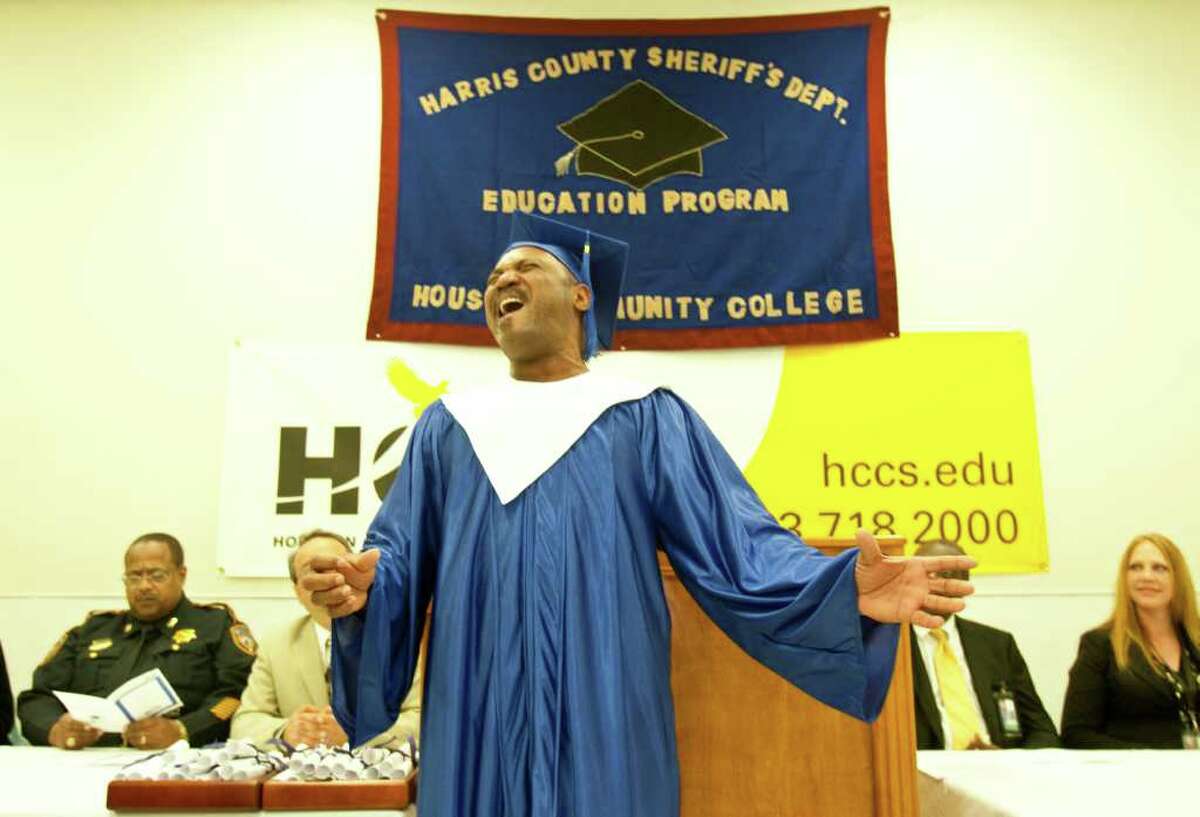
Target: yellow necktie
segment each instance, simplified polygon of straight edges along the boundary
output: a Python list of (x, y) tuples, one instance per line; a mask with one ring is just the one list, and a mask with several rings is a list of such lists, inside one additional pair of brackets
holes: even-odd
[(950, 646), (948, 636), (941, 628), (929, 630), (937, 645), (934, 657), (934, 666), (940, 691), (942, 703), (950, 722), (951, 732), (950, 748), (957, 750), (965, 749), (977, 735), (984, 734), (983, 726), (973, 704), (963, 671)]

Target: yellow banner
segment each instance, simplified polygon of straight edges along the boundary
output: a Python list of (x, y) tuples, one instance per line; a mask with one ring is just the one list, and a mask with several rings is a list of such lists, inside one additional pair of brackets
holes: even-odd
[(979, 561), (978, 573), (1045, 572), (1049, 566), (1031, 375), (1027, 338), (1021, 333), (926, 333), (873, 342), (787, 349), (772, 419), (745, 473), (769, 509), (787, 527), (806, 537), (851, 537), (858, 527), (907, 539), (909, 553), (920, 543), (937, 540), (956, 542)]

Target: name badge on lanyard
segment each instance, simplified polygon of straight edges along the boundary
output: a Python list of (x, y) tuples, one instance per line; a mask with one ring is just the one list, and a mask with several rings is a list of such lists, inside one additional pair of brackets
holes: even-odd
[(993, 696), (998, 712), (1002, 735), (1004, 742), (1009, 744), (1019, 742), (1023, 735), (1016, 704), (1013, 695), (1006, 682), (1001, 681), (993, 685)]
[(1182, 738), (1182, 745), (1184, 749), (1195, 750), (1200, 749), (1200, 734), (1194, 726), (1189, 725), (1183, 729)]
[(1182, 748), (1192, 750), (1200, 749), (1200, 725), (1198, 721), (1196, 705), (1197, 690), (1200, 685), (1200, 674), (1190, 659), (1190, 656), (1186, 650), (1181, 658), (1179, 671), (1175, 672), (1164, 664), (1163, 668), (1176, 698), (1181, 725), (1181, 740)]

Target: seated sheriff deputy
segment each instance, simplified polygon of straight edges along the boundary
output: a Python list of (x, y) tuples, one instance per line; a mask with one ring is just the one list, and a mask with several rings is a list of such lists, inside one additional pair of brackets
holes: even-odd
[[(916, 730), (918, 749), (1050, 748), (1060, 746), (1057, 732), (1036, 691), (1024, 659), (1010, 633), (954, 615), (944, 615), (945, 623), (935, 630), (913, 625), (912, 638)], [(919, 546), (915, 556), (966, 555), (959, 546), (946, 542), (932, 542)], [(968, 571), (941, 577), (968, 580)]]
[[(197, 746), (225, 739), (258, 647), (249, 630), (224, 604), (194, 604), (182, 592), (187, 573), (179, 540), (165, 533), (150, 533), (137, 537), (126, 551), (123, 578), (129, 609), (90, 613), (83, 623), (65, 633), (34, 672), (32, 688), (19, 694), (18, 715), (29, 743), (69, 749), (125, 744), (140, 749), (163, 748), (182, 738)], [(183, 701), (182, 710), (168, 717), (152, 717), (132, 722), (121, 735), (101, 732), (67, 714), (52, 691), (59, 690), (105, 697), (126, 681), (154, 668), (160, 669)]]
[[(311, 560), (317, 556), (341, 557), (354, 552), (345, 537), (323, 530), (316, 530), (300, 535), (298, 547), (288, 556), (288, 568), (296, 597), (307, 613), (264, 638), (238, 711), (231, 726), (231, 737), (264, 744), (278, 737), (291, 745), (341, 745), (348, 738), (331, 713), (329, 685), (332, 632), (328, 609), (311, 602), (312, 591), (305, 589), (299, 580), (308, 573)], [(419, 669), (401, 706), (398, 718), (392, 727), (368, 743), (373, 746), (396, 746), (420, 731), (421, 677)]]

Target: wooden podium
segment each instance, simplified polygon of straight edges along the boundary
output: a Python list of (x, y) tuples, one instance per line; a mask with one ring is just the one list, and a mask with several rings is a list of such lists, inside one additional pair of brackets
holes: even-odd
[[(680, 768), (681, 817), (917, 817), (916, 754), (909, 628), (902, 628), (896, 666), (887, 700), (878, 721), (870, 726), (817, 702), (744, 653), (698, 607), (660, 553), (660, 564), (672, 620), (672, 678)], [(811, 540), (807, 542), (829, 555), (853, 546), (849, 540)], [(880, 539), (885, 554), (900, 556), (903, 538)]]

